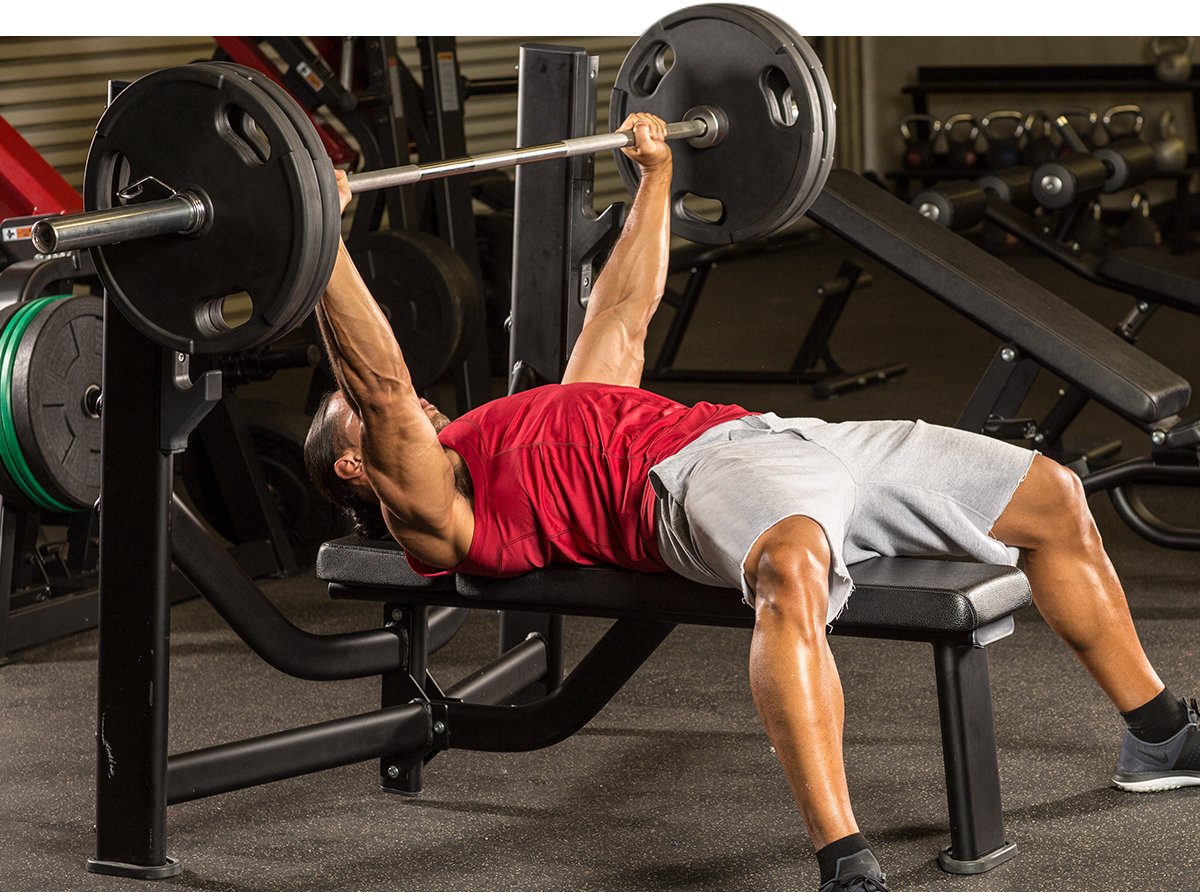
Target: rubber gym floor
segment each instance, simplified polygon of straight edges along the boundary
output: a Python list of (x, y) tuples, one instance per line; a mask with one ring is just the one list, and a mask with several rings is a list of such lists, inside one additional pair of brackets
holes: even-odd
[[(212, 892), (395, 890), (814, 890), (817, 868), (781, 773), (752, 706), (746, 674), (748, 632), (680, 626), (588, 728), (554, 748), (514, 755), (449, 752), (432, 761), (422, 797), (407, 799), (378, 792), (372, 762), (172, 807), (167, 849), (183, 861), (183, 873), (161, 887)], [(898, 890), (1171, 890), (1200, 888), (1200, 788), (1142, 797), (1118, 792), (1108, 783), (1123, 725), (1102, 695), (1031, 608), (1018, 614), (1015, 635), (990, 649), (1007, 832), (1020, 849), (1016, 859), (983, 876), (954, 878), (939, 871), (934, 856), (948, 836), (931, 654), (927, 645), (842, 638), (832, 640), (846, 691), (845, 755), (858, 818)], [(96, 633), (90, 632), (23, 651), (0, 671), (0, 887), (11, 892), (149, 889), (148, 883), (88, 875), (83, 864), (92, 851)], [(876, 282), (853, 297), (832, 342), (837, 357), (849, 369), (897, 359), (909, 363), (907, 375), (824, 402), (796, 385), (654, 384), (650, 387), (682, 400), (736, 401), (749, 408), (841, 420), (901, 417), (951, 424), (999, 342), (944, 305), (863, 258)], [(377, 704), (377, 682), (312, 683), (285, 678), (264, 664), (198, 599), (176, 605), (172, 612), (171, 750), (179, 751), (373, 709)], [(817, 245), (722, 266), (711, 277), (678, 364), (741, 368), (786, 368), (817, 305), (813, 288), (856, 251), (830, 236)], [(1129, 532), (1101, 494), (1091, 502), (1149, 653), (1165, 681), (1181, 696), (1200, 695), (1200, 554), (1158, 549)], [(316, 633), (375, 626), (378, 606), (329, 601), (320, 582), (309, 574), (262, 584), (292, 621)], [(1141, 339), (1145, 350), (1190, 380), (1198, 382), (1200, 319), (1163, 309)], [(1008, 255), (1017, 266), (1108, 325), (1129, 310), (1128, 297), (1083, 284), (1041, 260), (1018, 252)], [(451, 683), (493, 656), (497, 617), (479, 613), (431, 662), (436, 677)], [(1112, 414), (1092, 404), (1071, 429), (1079, 443), (1121, 437), (1127, 456), (1143, 452), (1146, 438)], [(1200, 524), (1194, 490), (1155, 491), (1147, 500), (1178, 525)], [(568, 666), (607, 626), (602, 620), (568, 620)], [(1056, 381), (1042, 380), (1036, 393), (1040, 406), (1053, 399)]]

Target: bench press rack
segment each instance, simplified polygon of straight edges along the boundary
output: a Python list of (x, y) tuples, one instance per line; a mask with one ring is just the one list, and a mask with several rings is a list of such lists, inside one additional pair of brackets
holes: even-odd
[[(325, 545), (319, 562), (337, 597), (367, 597), (386, 603), (384, 628), (322, 637), (293, 626), (171, 492), (173, 456), (185, 448), (188, 433), (221, 395), (220, 373), (212, 370), (191, 381), (188, 357), (150, 342), (106, 298), (105, 353), (123, 361), (104, 364), (104, 464), (102, 486), (95, 852), (87, 868), (96, 873), (151, 879), (175, 876), (182, 866), (166, 852), (167, 805), (378, 757), (384, 788), (413, 793), (421, 779), (409, 769), (445, 748), (518, 751), (551, 745), (583, 726), (679, 622), (744, 627), (753, 621), (737, 592), (698, 586), (668, 574), (651, 576), (604, 568), (554, 568), (509, 580), (414, 578), (396, 546), (341, 541)], [(986, 647), (1013, 631), (1012, 612), (1031, 603), (1028, 583), (1016, 569), (946, 561), (880, 559), (856, 566), (857, 595), (834, 631), (845, 634), (930, 642), (934, 648), (950, 817), (951, 845), (938, 856), (944, 869), (962, 873), (982, 873), (1016, 854), (1004, 834)], [(169, 652), (169, 574), (172, 562), (246, 642), (277, 669), (310, 680), (381, 676), (384, 704), (376, 711), (168, 756)], [(504, 610), (508, 617), (534, 617), (533, 627), (509, 622), (506, 635), (519, 640), (501, 656), (457, 685), (442, 690), (426, 670), (427, 653), (454, 634), (468, 607)], [(616, 618), (611, 629), (563, 682), (555, 636), (565, 613)], [(592, 233), (583, 239), (568, 220), (567, 269), (579, 269), (621, 211), (578, 216)], [(578, 322), (588, 277), (576, 274), (570, 282), (552, 272), (544, 287), (558, 296), (545, 311)], [(590, 169), (573, 160), (539, 165), (556, 171), (560, 191), (576, 209), (590, 192)], [(586, 83), (593, 59), (569, 49), (567, 67)], [(537, 180), (524, 180), (527, 167), (518, 173), (518, 202)], [(543, 339), (568, 346), (552, 334), (573, 329), (541, 327)], [(536, 272), (517, 256), (514, 275)], [(535, 332), (514, 328), (514, 347)], [(562, 49), (524, 47), (530, 55)], [(533, 701), (509, 706), (522, 692)]]
[[(383, 787), (415, 793), (411, 769), (445, 748), (516, 752), (551, 745), (577, 731), (611, 698), (678, 622), (746, 627), (753, 619), (735, 591), (699, 586), (668, 574), (651, 576), (606, 568), (553, 568), (511, 580), (427, 580), (412, 574), (396, 546), (337, 541), (322, 548), (321, 573), (337, 580), (336, 597), (369, 597), (387, 604), (382, 629), (322, 636), (305, 632), (287, 621), (240, 566), (171, 493), (172, 454), (183, 446), (182, 434), (221, 394), (216, 372), (186, 384), (187, 360), (145, 339), (110, 305), (105, 318), (105, 347), (125, 360), (105, 365), (104, 492), (122, 496), (102, 499), (96, 849), (87, 866), (92, 872), (149, 879), (174, 876), (182, 866), (165, 852), (167, 805), (379, 757)], [(947, 870), (976, 874), (1012, 857), (1016, 849), (1004, 837), (986, 646), (1013, 632), (1012, 612), (1029, 603), (1028, 585), (1017, 569), (957, 562), (881, 558), (855, 568), (858, 586), (852, 607), (834, 629), (840, 633), (931, 642), (934, 648), (951, 821), (951, 844), (938, 859)], [(171, 561), (246, 642), (272, 666), (297, 677), (320, 681), (381, 675), (384, 704), (380, 710), (170, 756), (166, 749), (169, 693), (169, 572)], [(535, 632), (460, 684), (442, 690), (426, 670), (427, 653), (455, 633), (466, 607), (615, 617), (615, 625), (560, 685), (553, 682), (554, 650)], [(536, 683), (548, 683), (549, 693), (521, 706), (503, 705)], [(146, 383), (156, 381), (159, 393), (147, 396)]]
[[(148, 341), (109, 303), (105, 315), (105, 352), (123, 361), (105, 364), (104, 467), (101, 521), (96, 850), (88, 868), (99, 873), (158, 879), (179, 873), (180, 863), (166, 855), (166, 805), (378, 756), (387, 786), (402, 791), (415, 786), (409, 767), (444, 749), (519, 750), (549, 745), (586, 723), (678, 622), (746, 626), (751, 619), (736, 593), (686, 583), (669, 575), (648, 576), (601, 568), (552, 568), (512, 580), (413, 580), (394, 547), (358, 543), (325, 545), (320, 563), (337, 596), (369, 597), (389, 605), (383, 629), (326, 636), (311, 635), (286, 621), (242, 570), (171, 496), (172, 457), (186, 446), (186, 434), (221, 393), (217, 372), (190, 381), (187, 358)], [(1187, 383), (1094, 321), (959, 237), (938, 227), (860, 176), (835, 170), (809, 215), (1148, 432), (1170, 433), (1191, 394)], [(950, 811), (951, 845), (938, 859), (946, 870), (976, 874), (1016, 854), (1004, 835), (985, 646), (1012, 632), (1012, 612), (1030, 603), (1028, 585), (1018, 570), (965, 563), (887, 558), (856, 565), (857, 592), (835, 632), (933, 643)], [(381, 675), (384, 703), (381, 710), (167, 757), (166, 749), (169, 690), (169, 569), (172, 560), (254, 649), (281, 670), (313, 680)], [(501, 657), (456, 686), (441, 690), (424, 665), (430, 647), (452, 634), (465, 606), (555, 617), (575, 613), (616, 618), (615, 625), (561, 684), (556, 681), (554, 641), (532, 629)], [(566, 323), (579, 319), (587, 276), (543, 269), (546, 289), (558, 298), (541, 311)], [(576, 271), (598, 239), (577, 240), (571, 217), (563, 262)], [(591, 195), (586, 176), (556, 161), (561, 195)], [(548, 692), (520, 706), (502, 705), (532, 682), (543, 683)], [(566, 349), (569, 326), (541, 328), (544, 340)], [(533, 336), (514, 307), (514, 347)], [(618, 213), (577, 217), (598, 232)], [(512, 378), (519, 383), (523, 367), (551, 378), (559, 370), (522, 366), (519, 358)], [(516, 271), (529, 238), (518, 225)], [(573, 56), (574, 73), (586, 78), (589, 68)]]

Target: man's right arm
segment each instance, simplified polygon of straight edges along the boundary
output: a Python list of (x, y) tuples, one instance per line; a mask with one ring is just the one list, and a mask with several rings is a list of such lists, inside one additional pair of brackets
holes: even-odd
[(644, 365), (644, 345), (648, 325), (664, 293), (669, 259), (672, 158), (666, 139), (666, 123), (649, 114), (635, 114), (625, 121), (624, 129), (634, 129), (637, 141), (633, 148), (622, 150), (641, 166), (641, 181), (627, 220), (590, 295), (583, 325), (564, 374), (563, 383), (588, 382), (638, 386)]
[(469, 504), (456, 492), (453, 468), (420, 401), (390, 325), (356, 269), (343, 243), (340, 247), (334, 270), (316, 312), (333, 372), (350, 407), (360, 420), (362, 461), (367, 478), (385, 509), (385, 517), (397, 538), (419, 558), (435, 566), (453, 566), (465, 558), (474, 524)]

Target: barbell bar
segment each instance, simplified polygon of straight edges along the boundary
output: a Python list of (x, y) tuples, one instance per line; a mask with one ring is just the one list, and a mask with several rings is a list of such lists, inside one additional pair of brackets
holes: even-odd
[[(168, 197), (139, 204), (43, 219), (33, 226), (32, 241), (38, 252), (51, 253), (116, 244), (131, 240), (161, 235), (202, 233), (212, 216), (217, 213), (197, 190), (184, 189)], [(357, 193), (546, 160), (561, 159), (631, 147), (637, 140), (632, 130), (618, 130), (613, 132), (565, 139), (554, 143), (489, 152), (477, 155), (369, 171), (348, 176), (350, 192)], [(686, 140), (696, 148), (705, 148), (718, 144), (724, 137), (728, 124), (723, 112), (712, 106), (698, 106), (687, 113), (684, 120), (667, 124), (666, 140)]]

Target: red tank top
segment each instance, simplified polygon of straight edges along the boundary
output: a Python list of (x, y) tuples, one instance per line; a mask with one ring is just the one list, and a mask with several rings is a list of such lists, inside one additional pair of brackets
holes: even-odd
[[(470, 473), (474, 494), (474, 532), (467, 558), (453, 571), (499, 577), (517, 575), (552, 563), (609, 564), (645, 571), (665, 571), (655, 540), (654, 511), (655, 497), (647, 476), (650, 468), (717, 424), (752, 414), (740, 406), (699, 403), (692, 408), (638, 388), (585, 383), (539, 387), (487, 403), (452, 422), (439, 434), (440, 443), (461, 455)], [(449, 572), (430, 567), (409, 556), (410, 565), (425, 576)]]

